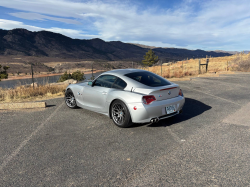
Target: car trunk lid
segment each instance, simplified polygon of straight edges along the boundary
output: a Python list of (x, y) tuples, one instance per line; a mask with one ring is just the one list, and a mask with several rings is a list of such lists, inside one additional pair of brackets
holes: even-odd
[(162, 87), (156, 87), (152, 89), (140, 88), (136, 88), (132, 91), (135, 92), (147, 95), (154, 95), (154, 96), (158, 102), (159, 101), (169, 99), (176, 97), (179, 95), (179, 91), (180, 89), (178, 85), (174, 84), (171, 85)]

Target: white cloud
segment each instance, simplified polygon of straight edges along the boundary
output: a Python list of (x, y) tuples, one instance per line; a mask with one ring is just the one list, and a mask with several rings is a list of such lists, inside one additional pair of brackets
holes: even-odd
[[(65, 33), (69, 36), (82, 37), (88, 35), (89, 37), (93, 35), (87, 31), (86, 27), (90, 28), (96, 32), (99, 37), (105, 40), (120, 40), (126, 42), (136, 41), (138, 43), (166, 46), (167, 45), (181, 47), (211, 49), (223, 48), (227, 50), (240, 50), (247, 49), (250, 41), (249, 37), (250, 25), (250, 4), (248, 0), (243, 0), (239, 1), (233, 0), (212, 0), (208, 1), (186, 0), (177, 8), (173, 9), (153, 8), (140, 11), (138, 6), (133, 4), (128, 1), (123, 2), (114, 0), (102, 2), (98, 0), (84, 2), (78, 1), (60, 0), (10, 0), (8, 1), (1, 1), (0, 5), (6, 7), (16, 9), (20, 11), (28, 11), (28, 13), (14, 13), (13, 15), (27, 19), (27, 15), (32, 14), (34, 19), (41, 20), (48, 19), (71, 23), (75, 21), (80, 22), (84, 25), (81, 28), (84, 32), (77, 30), (58, 28), (49, 28), (58, 32)], [(36, 27), (25, 25), (27, 29), (31, 28), (36, 29)], [(197, 3), (199, 8), (195, 8), (193, 3)], [(3, 24), (0, 27), (7, 29)]]
[(93, 38), (100, 37), (95, 35), (90, 35), (83, 32), (83, 31), (71, 29), (55, 28), (57, 27), (47, 28), (37, 27), (29, 25), (27, 25), (23, 23), (18, 21), (14, 21), (10, 20), (0, 19), (0, 28), (6, 29), (8, 30), (18, 28), (24, 28), (31, 31), (40, 31), (44, 30), (53, 32), (58, 33), (60, 33), (66, 36), (73, 38)]
[(62, 22), (70, 24), (81, 24), (81, 22), (71, 19), (61, 18), (53, 17), (40, 14), (36, 13), (32, 13), (28, 12), (29, 13), (23, 12), (18, 12), (16, 13), (9, 13), (10, 15), (20, 18), (30, 20), (41, 20), (39, 21), (52, 20)]

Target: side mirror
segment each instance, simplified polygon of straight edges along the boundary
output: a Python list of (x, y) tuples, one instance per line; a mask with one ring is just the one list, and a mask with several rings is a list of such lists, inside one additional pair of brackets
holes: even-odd
[(88, 85), (93, 86), (93, 82), (91, 80), (90, 82), (89, 80)]

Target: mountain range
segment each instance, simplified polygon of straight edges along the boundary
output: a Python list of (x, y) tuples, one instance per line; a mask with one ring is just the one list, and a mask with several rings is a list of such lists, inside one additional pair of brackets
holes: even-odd
[[(31, 56), (42, 57), (52, 57), (69, 59), (74, 58), (74, 59), (93, 60), (103, 60), (107, 61), (126, 60), (141, 61), (143, 57), (150, 47), (137, 45), (139, 44), (124, 43), (120, 41), (113, 41), (107, 42), (98, 38), (92, 39), (73, 39), (61, 34), (45, 31), (32, 32), (25, 29), (4, 30), (0, 29), (0, 55), (8, 56), (9, 55)], [(207, 56), (217, 57), (222, 56), (228, 56), (232, 54), (226, 52), (216, 51), (191, 50), (175, 48), (158, 48), (154, 47), (153, 50), (159, 58), (167, 61), (187, 59), (188, 58), (203, 58)]]

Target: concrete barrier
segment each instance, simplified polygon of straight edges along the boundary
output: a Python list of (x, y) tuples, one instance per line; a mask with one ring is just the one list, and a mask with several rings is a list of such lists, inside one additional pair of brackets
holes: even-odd
[(24, 103), (4, 103), (0, 104), (0, 110), (5, 110), (20, 109), (25, 109), (40, 108), (45, 108), (46, 106), (46, 102), (26, 102)]

